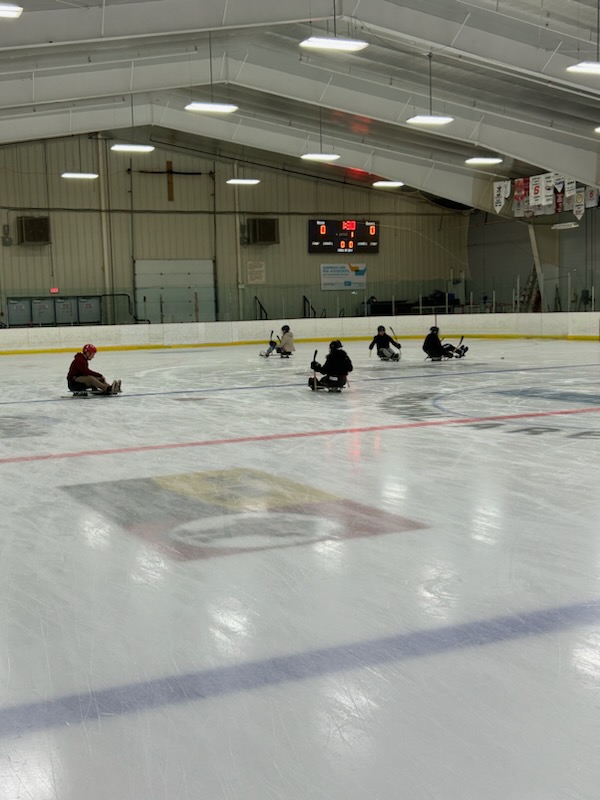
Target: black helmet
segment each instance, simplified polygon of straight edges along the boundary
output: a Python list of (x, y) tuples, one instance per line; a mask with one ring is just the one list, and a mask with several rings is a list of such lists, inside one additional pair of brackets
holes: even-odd
[(378, 326), (377, 330), (380, 331), (386, 332), (385, 331), (385, 327), (383, 325), (379, 325), (381, 326)]
[(435, 326), (433, 326), (430, 328), (430, 332), (435, 334), (439, 333), (439, 327)]
[(290, 328), (288, 325), (283, 325), (281, 329), (283, 333), (289, 332)]
[(329, 346), (330, 350), (334, 350), (341, 349), (343, 346), (340, 340), (333, 340), (330, 344)]

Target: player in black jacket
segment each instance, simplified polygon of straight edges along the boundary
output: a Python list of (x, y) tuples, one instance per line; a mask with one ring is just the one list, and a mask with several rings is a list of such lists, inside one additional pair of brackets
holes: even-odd
[[(401, 345), (387, 334), (384, 326), (380, 325), (377, 329), (377, 333), (369, 346), (369, 350), (372, 350), (375, 346), (377, 349), (377, 354), (379, 358), (385, 361), (399, 361), (401, 354)], [(392, 345), (397, 348), (398, 352), (393, 351), (390, 345)]]
[(325, 375), (319, 381), (313, 377), (309, 378), (308, 384), (313, 391), (319, 389), (326, 389), (340, 391), (347, 384), (347, 375), (353, 371), (353, 365), (348, 355), (342, 348), (342, 344), (340, 340), (335, 340), (330, 343), (329, 349), (329, 353), (323, 365), (316, 361), (311, 362), (311, 367), (314, 371)]
[(440, 361), (444, 358), (463, 358), (469, 348), (462, 344), (462, 337), (461, 344), (457, 347), (449, 343), (442, 343), (439, 337), (439, 327), (433, 326), (423, 342), (423, 351), (434, 361)]

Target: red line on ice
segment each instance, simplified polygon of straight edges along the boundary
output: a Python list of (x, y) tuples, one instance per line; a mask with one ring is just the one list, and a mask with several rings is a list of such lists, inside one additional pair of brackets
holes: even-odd
[(517, 414), (421, 421), (402, 423), (313, 431), (262, 435), (190, 442), (144, 445), (122, 448), (114, 448), (73, 452), (43, 454), (0, 458), (0, 464), (7, 464), (38, 461), (132, 453), (233, 444), (252, 443), (300, 438), (307, 438), (332, 435), (376, 432), (440, 426), (472, 424), (482, 422), (540, 418), (600, 412), (600, 407), (589, 407), (577, 409), (521, 413)]

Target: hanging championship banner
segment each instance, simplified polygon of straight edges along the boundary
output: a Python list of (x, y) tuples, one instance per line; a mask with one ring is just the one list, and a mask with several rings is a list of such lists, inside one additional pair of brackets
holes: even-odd
[(563, 205), (563, 211), (573, 211), (575, 203), (575, 195), (567, 197), (565, 193)]
[(529, 193), (530, 205), (533, 207), (543, 205), (543, 175), (537, 175), (530, 178), (530, 189)]
[(554, 186), (558, 192), (562, 192), (565, 184), (565, 180), (564, 176), (558, 173), (552, 173), (553, 177), (553, 182)]
[(564, 209), (564, 200), (565, 202), (564, 192), (561, 190), (556, 192), (556, 204), (555, 209), (556, 213), (561, 213)]
[(523, 218), (525, 215), (525, 199), (518, 200), (514, 199), (513, 202), (513, 213), (515, 218)]
[(570, 197), (576, 195), (576, 180), (571, 178), (565, 178), (565, 197)]
[(512, 190), (512, 184), (511, 180), (505, 180), (503, 186), (503, 191), (505, 199), (507, 199), (510, 197)]
[(551, 205), (554, 206), (554, 186), (553, 173), (549, 172), (550, 173), (546, 173), (542, 176), (543, 182), (543, 205), (547, 206)]
[(585, 192), (581, 190), (578, 190), (575, 195), (574, 206), (573, 212), (575, 216), (580, 221), (585, 212)]
[(529, 178), (517, 178), (514, 182), (514, 199), (517, 201), (521, 201), (529, 196)]
[(493, 182), (493, 190), (494, 194), (493, 199), (493, 203), (494, 209), (497, 214), (500, 213), (505, 202), (504, 187), (504, 181), (498, 182)]
[(585, 190), (585, 208), (593, 208), (598, 206), (598, 189), (595, 187), (587, 186)]

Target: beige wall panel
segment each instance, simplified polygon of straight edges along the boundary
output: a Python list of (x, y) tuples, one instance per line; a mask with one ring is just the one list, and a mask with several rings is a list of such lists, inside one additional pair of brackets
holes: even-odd
[(213, 220), (212, 216), (196, 214), (154, 214), (136, 213), (135, 218), (135, 257), (139, 259), (212, 259), (214, 250)]
[(111, 218), (111, 239), (110, 243), (111, 265), (111, 272), (115, 291), (123, 291), (131, 294), (133, 288), (133, 261), (131, 240), (131, 215), (122, 213), (112, 213)]
[(53, 284), (51, 252), (50, 247), (28, 246), (21, 246), (14, 244), (9, 247), (2, 247), (0, 254), (2, 265), (2, 275), (0, 286), (3, 296), (15, 296), (46, 295)]
[[(239, 177), (257, 176), (262, 182), (256, 187), (233, 187), (225, 183), (235, 170), (232, 164), (157, 150), (147, 156), (116, 154), (109, 150), (109, 142), (77, 137), (5, 148), (0, 151), (0, 219), (5, 219), (16, 242), (16, 217), (22, 215), (50, 215), (53, 245), (49, 247), (2, 247), (0, 253), (3, 268), (0, 292), (5, 295), (46, 293), (51, 285), (58, 285), (62, 293), (133, 292), (132, 259), (216, 259), (219, 312), (222, 319), (255, 317), (257, 296), (272, 317), (303, 315), (303, 297), (308, 296), (317, 312), (354, 314), (368, 294), (412, 300), (437, 288), (445, 291), (450, 276), (466, 270), (466, 235), (469, 217), (433, 205), (417, 195), (408, 197), (345, 184), (338, 169), (331, 168), (331, 179), (306, 178), (290, 172), (239, 166)], [(349, 257), (343, 254), (308, 254), (308, 219), (313, 218), (347, 218), (376, 219), (380, 226), (380, 254), (360, 254), (351, 260), (368, 265), (368, 281), (365, 296), (320, 291), (320, 263), (345, 263)], [(269, 245), (240, 244), (239, 229), (251, 217), (277, 217), (280, 243)], [(102, 158), (107, 166), (105, 177), (93, 182), (66, 181), (59, 176), (64, 169), (102, 170)], [(264, 284), (247, 284), (248, 262), (264, 262)], [(170, 201), (167, 164), (170, 160), (173, 170)]]
[(55, 285), (59, 287), (61, 294), (78, 294), (103, 293), (107, 291), (102, 248), (100, 217), (98, 212), (93, 213), (55, 212), (52, 216), (53, 239), (52, 256)]

